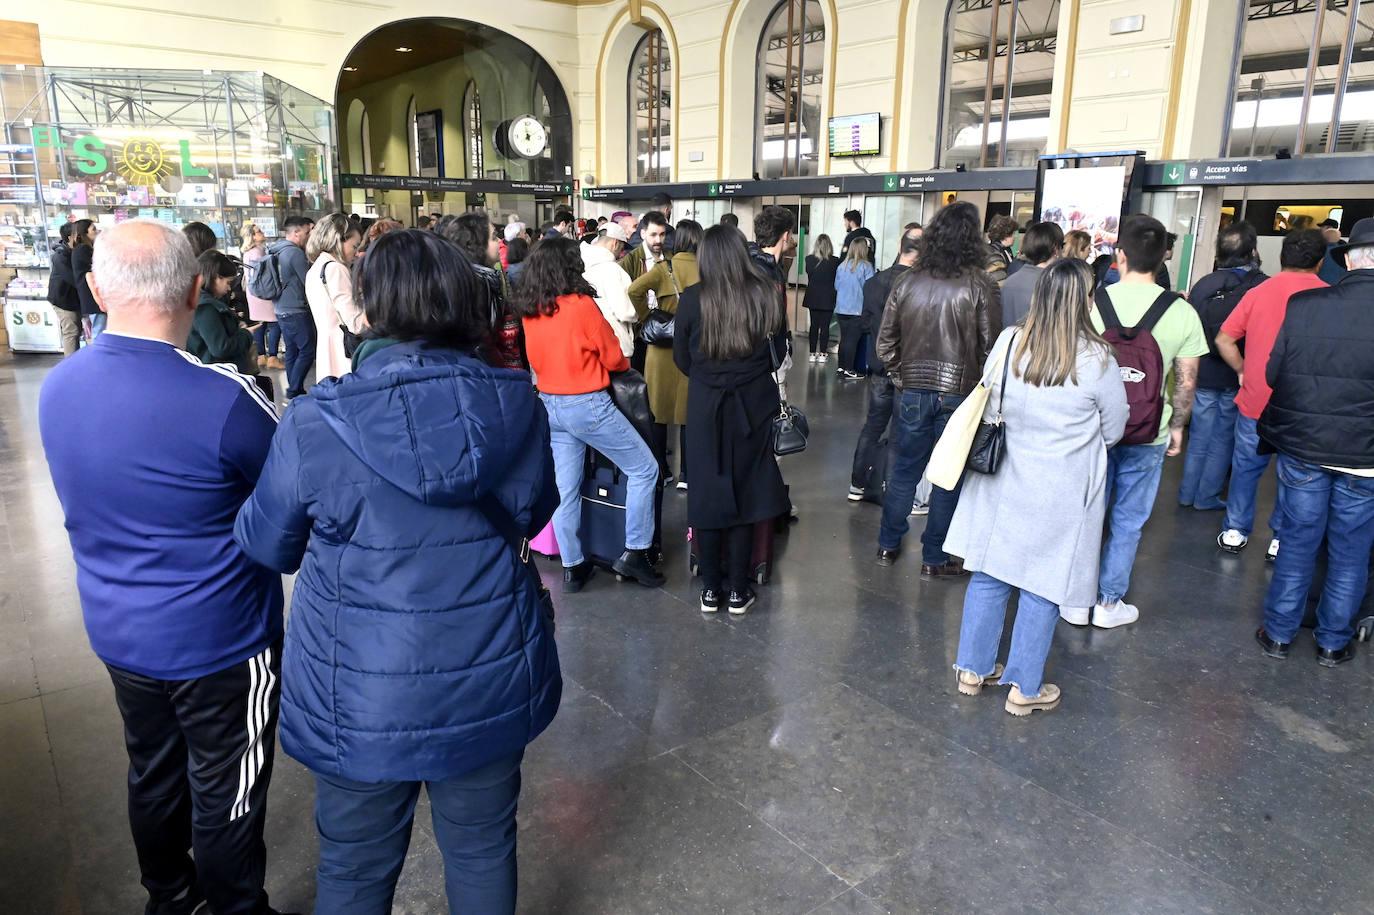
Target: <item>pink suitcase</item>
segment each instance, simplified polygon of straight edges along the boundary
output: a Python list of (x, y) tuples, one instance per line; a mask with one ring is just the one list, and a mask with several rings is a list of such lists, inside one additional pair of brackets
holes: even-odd
[(551, 521), (537, 536), (530, 541), (530, 548), (534, 551), (547, 557), (559, 557), (559, 548)]

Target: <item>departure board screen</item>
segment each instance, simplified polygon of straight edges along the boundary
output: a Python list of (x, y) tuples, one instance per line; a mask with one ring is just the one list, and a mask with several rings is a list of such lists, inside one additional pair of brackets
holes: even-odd
[(863, 114), (829, 118), (829, 154), (833, 157), (876, 155), (880, 153), (881, 139), (880, 114), (875, 112)]

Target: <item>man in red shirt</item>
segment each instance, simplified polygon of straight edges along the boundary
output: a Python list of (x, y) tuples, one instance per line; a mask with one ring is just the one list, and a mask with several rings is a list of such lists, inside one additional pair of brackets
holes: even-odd
[[(1280, 273), (1248, 291), (1223, 325), (1216, 339), (1218, 353), (1238, 375), (1242, 384), (1235, 400), (1237, 412), (1231, 474), (1222, 533), (1216, 538), (1220, 548), (1238, 554), (1247, 544), (1254, 525), (1258, 482), (1268, 466), (1271, 455), (1259, 453), (1258, 420), (1272, 394), (1264, 372), (1275, 340), (1284, 320), (1290, 297), (1298, 292), (1328, 285), (1316, 276), (1327, 247), (1320, 231), (1313, 229), (1293, 232), (1283, 241)], [(1281, 499), (1277, 499), (1269, 524), (1274, 533), (1265, 559), (1271, 563), (1278, 554), (1283, 505)], [(1245, 339), (1243, 355), (1237, 342)]]

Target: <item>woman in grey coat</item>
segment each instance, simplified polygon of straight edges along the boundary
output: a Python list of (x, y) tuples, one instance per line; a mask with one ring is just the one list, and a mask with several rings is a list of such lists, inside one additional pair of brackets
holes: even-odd
[[(994, 416), (1000, 403), (1005, 426), (1005, 455), (995, 475), (967, 473), (946, 542), (947, 551), (964, 557), (964, 567), (975, 572), (967, 590), (956, 666), (959, 692), (972, 696), (994, 682), (1011, 685), (1005, 709), (1017, 717), (1058, 706), (1060, 688), (1041, 679), (1061, 605), (1086, 606), (1096, 598), (1098, 558), (1106, 504), (1107, 449), (1122, 436), (1128, 413), (1125, 391), (1112, 350), (1090, 323), (1092, 272), (1081, 260), (1063, 260), (1046, 269), (1036, 285), (1026, 320), (1003, 331), (988, 360), (991, 383), (988, 414)], [(1007, 665), (995, 663), (1011, 588), (1021, 590)], [(1012, 360), (1003, 398), (1002, 361), (1010, 346)]]

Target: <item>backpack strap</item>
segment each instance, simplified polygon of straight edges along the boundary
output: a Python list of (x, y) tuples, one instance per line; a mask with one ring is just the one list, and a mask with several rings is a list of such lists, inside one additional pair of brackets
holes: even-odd
[(1139, 323), (1131, 330), (1131, 337), (1143, 331), (1150, 332), (1175, 301), (1182, 297), (1177, 294), (1165, 289), (1156, 299)]
[(1152, 331), (1157, 323), (1177, 299), (1183, 298), (1176, 293), (1166, 290), (1162, 291), (1139, 322), (1131, 328), (1124, 328), (1115, 310), (1105, 287), (1099, 287), (1095, 293), (1095, 302), (1103, 319), (1105, 329), (1115, 329), (1126, 339), (1132, 339), (1143, 331)]
[(520, 529), (518, 524), (491, 491), (485, 491), (476, 499), (476, 506), (498, 532), (516, 554), (534, 584), (537, 594), (542, 592), (544, 588), (542, 581), (530, 555), (529, 542)]

